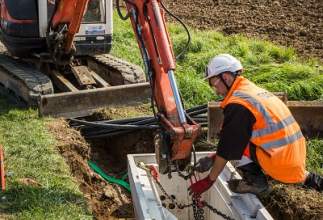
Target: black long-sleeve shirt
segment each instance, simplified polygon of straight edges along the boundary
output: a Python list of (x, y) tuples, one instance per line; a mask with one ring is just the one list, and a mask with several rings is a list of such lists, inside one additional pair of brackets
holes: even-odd
[(223, 111), (224, 115), (224, 120), (222, 128), (220, 134), (220, 139), (218, 145), (217, 154), (227, 160), (239, 160), (242, 156), (245, 149), (250, 140), (252, 132), (252, 127), (256, 120), (252, 113), (248, 109), (243, 106), (239, 104), (228, 104)]

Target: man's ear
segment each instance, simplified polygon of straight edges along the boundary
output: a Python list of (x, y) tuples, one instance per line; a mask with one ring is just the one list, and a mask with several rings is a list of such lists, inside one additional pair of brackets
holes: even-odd
[(231, 73), (227, 72), (226, 72), (222, 74), (223, 79), (227, 82), (229, 82), (231, 77)]
[(222, 74), (222, 76), (226, 83), (230, 86), (231, 86), (234, 80), (234, 75), (233, 77), (232, 73), (228, 72), (226, 72)]

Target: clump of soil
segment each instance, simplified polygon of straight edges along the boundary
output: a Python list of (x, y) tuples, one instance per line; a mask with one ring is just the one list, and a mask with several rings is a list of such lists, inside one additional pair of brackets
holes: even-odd
[(276, 183), (272, 185), (272, 192), (265, 196), (260, 198), (263, 203), (274, 219), (299, 220), (304, 220), (323, 219), (323, 194), (313, 190), (303, 188), (303, 187), (295, 185), (285, 185)]
[(278, 0), (274, 1), (264, 0), (201, 0), (197, 1), (177, 0), (164, 0), (168, 8), (190, 26), (202, 29), (213, 29), (228, 34), (236, 34), (240, 33), (249, 36), (272, 40), (284, 46), (292, 46), (301, 54), (305, 56), (312, 56), (317, 57), (323, 60), (323, 28), (322, 24), (323, 20), (323, 1), (319, 0)]

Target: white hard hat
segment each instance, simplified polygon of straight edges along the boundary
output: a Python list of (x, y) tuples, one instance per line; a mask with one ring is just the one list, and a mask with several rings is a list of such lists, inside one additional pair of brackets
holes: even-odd
[(230, 72), (234, 74), (236, 74), (236, 72), (243, 69), (243, 68), (240, 61), (234, 57), (228, 54), (220, 54), (211, 59), (207, 66), (205, 73), (206, 76), (205, 79), (208, 79), (221, 74), (222, 73), (226, 72)]

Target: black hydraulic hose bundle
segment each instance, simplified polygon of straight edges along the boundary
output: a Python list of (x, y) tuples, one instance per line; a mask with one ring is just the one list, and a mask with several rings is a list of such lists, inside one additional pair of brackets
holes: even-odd
[[(114, 120), (87, 121), (80, 119), (70, 119), (70, 125), (74, 128), (80, 130), (83, 136), (88, 139), (108, 137), (111, 136), (127, 133), (132, 131), (141, 129), (152, 130), (159, 128), (158, 121), (155, 117), (151, 116), (147, 116), (143, 117), (139, 117), (126, 119)], [(200, 105), (202, 106), (197, 106), (187, 110), (186, 112), (191, 118), (202, 126), (207, 126), (207, 117), (205, 113), (207, 112), (207, 105)]]

